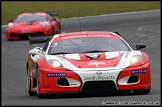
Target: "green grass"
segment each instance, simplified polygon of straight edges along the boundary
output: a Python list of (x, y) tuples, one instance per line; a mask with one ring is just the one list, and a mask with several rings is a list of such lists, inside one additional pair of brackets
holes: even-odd
[(1, 7), (2, 15), (1, 13), (2, 20), (1, 24), (7, 24), (9, 19), (14, 19), (16, 18), (18, 14), (25, 12), (58, 12), (59, 14), (59, 18), (66, 18), (80, 16), (89, 16), (105, 14), (118, 13), (123, 12), (140, 11), (149, 10), (153, 10), (160, 9), (160, 1), (46, 1), (48, 2), (44, 1), (2, 1)]

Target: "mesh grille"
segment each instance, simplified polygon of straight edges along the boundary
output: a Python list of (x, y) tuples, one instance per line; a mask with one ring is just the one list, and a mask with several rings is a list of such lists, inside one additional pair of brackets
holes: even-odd
[(20, 34), (12, 33), (11, 36), (16, 37), (14, 36), (19, 36), (21, 40), (22, 39), (28, 39), (28, 36), (35, 36), (33, 37), (38, 36), (43, 36), (45, 35), (41, 32), (36, 32), (38, 33), (28, 33)]
[(82, 90), (83, 91), (106, 91), (113, 90), (117, 90), (115, 83), (112, 81), (89, 81), (85, 82), (83, 87)]

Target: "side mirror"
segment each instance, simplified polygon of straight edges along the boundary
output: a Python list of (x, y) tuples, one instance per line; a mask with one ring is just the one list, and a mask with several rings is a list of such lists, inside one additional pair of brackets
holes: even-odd
[(142, 49), (142, 48), (146, 48), (146, 45), (142, 44), (138, 44), (137, 43), (136, 48), (135, 50)]
[(10, 19), (10, 20), (7, 21), (12, 22), (14, 21)]
[(36, 54), (38, 55), (42, 54), (42, 48), (38, 47), (35, 48), (29, 51), (29, 54)]

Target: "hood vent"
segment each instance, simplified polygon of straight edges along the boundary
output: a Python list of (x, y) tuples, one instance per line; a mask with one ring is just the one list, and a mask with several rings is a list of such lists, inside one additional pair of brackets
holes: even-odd
[(106, 59), (106, 55), (104, 54), (82, 54), (81, 53), (80, 58), (82, 61), (91, 60), (101, 60)]
[(85, 55), (89, 60), (93, 60), (98, 58), (99, 55), (95, 54), (97, 55), (93, 54), (95, 55)]

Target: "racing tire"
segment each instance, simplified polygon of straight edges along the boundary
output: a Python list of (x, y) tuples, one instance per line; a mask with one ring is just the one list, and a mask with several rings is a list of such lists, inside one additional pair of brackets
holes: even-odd
[(53, 24), (52, 27), (52, 37), (55, 33), (55, 29)]
[(133, 90), (134, 94), (138, 95), (141, 94), (148, 94), (150, 91), (150, 89), (145, 89), (141, 90)]
[(27, 84), (27, 88), (29, 96), (36, 96), (36, 92), (32, 92), (31, 89), (31, 81), (32, 83), (31, 78), (28, 74)]
[(57, 33), (61, 33), (61, 24), (59, 27), (59, 32)]
[(41, 98), (39, 99), (44, 98), (44, 95), (41, 95), (40, 92), (40, 83), (39, 72), (38, 72), (37, 85), (37, 94), (38, 98)]
[(12, 39), (7, 39), (6, 37), (6, 41), (15, 41)]
[(44, 98), (44, 95), (40, 94), (40, 84), (38, 80), (37, 83), (37, 94), (38, 98), (41, 98), (39, 99)]
[(37, 82), (37, 94), (38, 98), (41, 98), (40, 91), (40, 84), (38, 79)]

